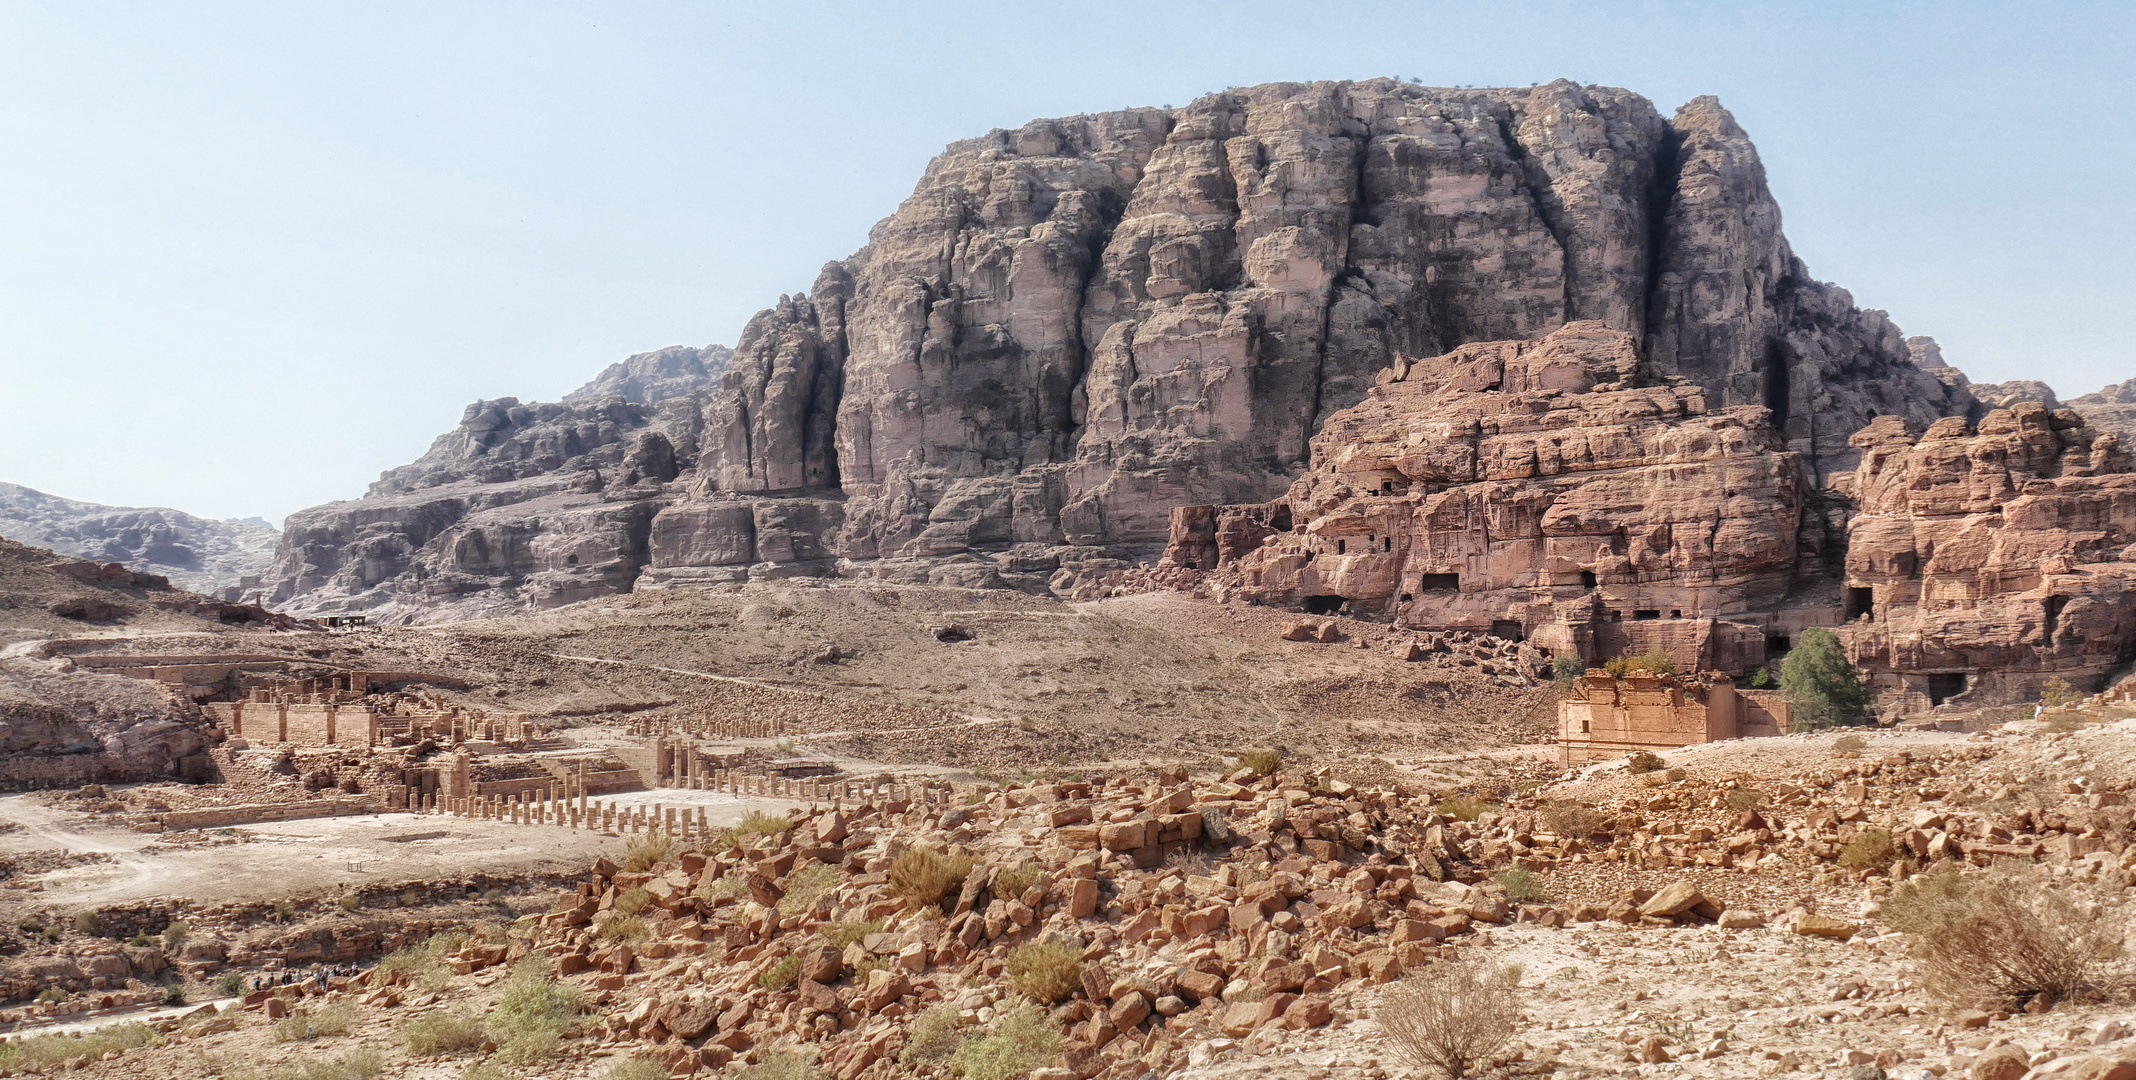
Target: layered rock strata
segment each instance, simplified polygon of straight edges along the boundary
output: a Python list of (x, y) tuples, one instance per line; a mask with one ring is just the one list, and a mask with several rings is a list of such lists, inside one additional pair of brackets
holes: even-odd
[(723, 369), (729, 349), (676, 347), (631, 357), (557, 403), (525, 403), (507, 397), (469, 405), (455, 430), (439, 437), (422, 459), (384, 473), (363, 498), (311, 508), (291, 515), (268, 577), (268, 600), (295, 615), (366, 611), (385, 620), (466, 617), (499, 610), (547, 607), (629, 589), (647, 561), (652, 519), (679, 492), (674, 483), (696, 460), (706, 392)]
[(280, 533), (262, 521), (210, 520), (172, 509), (109, 506), (59, 497), (14, 484), (0, 483), (0, 537), (83, 559), (121, 563), (133, 570), (161, 576), (180, 588), (235, 600), (248, 589), (256, 590), (276, 551)]
[(1254, 602), (1386, 616), (1409, 628), (1493, 633), (1588, 662), (1656, 649), (1675, 652), (1684, 666), (1743, 672), (1764, 661), (1767, 633), (1822, 549), (1820, 516), (1804, 513), (1809, 491), (1800, 454), (1788, 449), (1763, 406), (1711, 407), (1705, 389), (1682, 377), (1650, 374), (1631, 335), (1597, 322), (1575, 322), (1539, 340), (1476, 344), (1385, 372), (1366, 400), (1331, 417), (1313, 443), (1313, 465), (1279, 501), (1256, 505), (1184, 507), (1177, 511), (1164, 563), (1214, 572), (1211, 584)]
[[(1157, 551), (1176, 505), (1260, 502), (1282, 493), (1307, 465), (1309, 440), (1335, 414), (1361, 401), (1380, 372), (1472, 342), (1537, 338), (1576, 320), (1627, 334), (1658, 375), (1684, 377), (1714, 411), (1761, 406), (1815, 479), (1854, 462), (1847, 436), (1872, 416), (1898, 412), (1922, 424), (1971, 409), (1970, 396), (1914, 366), (1903, 338), (1881, 312), (1858, 310), (1843, 290), (1814, 281), (1788, 247), (1754, 147), (1715, 99), (1698, 98), (1667, 119), (1637, 94), (1561, 81), (1526, 89), (1444, 89), (1380, 81), (1271, 84), (1210, 95), (1181, 110), (1139, 109), (1038, 122), (951, 145), (857, 255), (825, 267), (809, 294), (787, 297), (752, 320), (700, 423), (703, 449), (686, 465), (687, 498), (665, 493), (645, 522), (573, 533), (602, 537), (604, 575), (574, 574), (569, 588), (533, 582), (543, 559), (413, 559), (439, 532), (412, 505), (378, 506), (360, 543), (294, 528), (277, 569), (281, 597), (351, 599), (418, 564), (437, 567), (451, 596), (499, 595), (511, 569), (539, 603), (640, 584), (832, 573), (1044, 589)], [(576, 526), (546, 523), (518, 534), (521, 551)], [(334, 511), (349, 522), (367, 513), (359, 504)]]
[(1843, 637), (1854, 661), (1870, 671), (1886, 699), (1911, 706), (1986, 704), (2036, 697), (2049, 679), (2060, 678), (2081, 692), (2097, 691), (2136, 658), (2136, 478), (2119, 436), (2096, 431), (2075, 411), (2026, 402), (1989, 412), (1976, 426), (1961, 418), (1945, 418), (1921, 432), (1897, 417), (1880, 418), (1853, 437), (1863, 456), (1858, 472), (1839, 484), (1860, 503), (1849, 530)]

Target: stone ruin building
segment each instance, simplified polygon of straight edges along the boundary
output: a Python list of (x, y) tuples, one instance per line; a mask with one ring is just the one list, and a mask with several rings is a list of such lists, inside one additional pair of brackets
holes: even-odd
[(1729, 678), (1667, 675), (1634, 670), (1617, 677), (1600, 668), (1588, 670), (1559, 706), (1559, 762), (1571, 768), (1643, 751), (1652, 752), (1731, 738), (1780, 735), (1790, 730), (1791, 708), (1778, 691), (1737, 689)]

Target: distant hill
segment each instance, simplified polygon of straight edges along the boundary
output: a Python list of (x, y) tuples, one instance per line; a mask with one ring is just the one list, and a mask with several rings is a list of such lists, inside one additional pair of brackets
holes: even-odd
[(164, 576), (177, 588), (227, 599), (255, 584), (271, 562), (281, 533), (257, 518), (235, 521), (210, 520), (168, 508), (117, 507), (69, 499), (14, 484), (0, 482), (0, 537), (82, 559), (121, 563), (130, 569)]

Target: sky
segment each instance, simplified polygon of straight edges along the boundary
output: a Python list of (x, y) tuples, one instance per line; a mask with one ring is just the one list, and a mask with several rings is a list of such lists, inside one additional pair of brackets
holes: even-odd
[(0, 478), (70, 498), (275, 521), (304, 506), (359, 496), (380, 471), (414, 459), (477, 398), (555, 399), (623, 356), (672, 344), (732, 344), (750, 316), (860, 246), (947, 143), (1041, 117), (1188, 101), (1224, 87), (1280, 80), (1415, 77), (1430, 85), (1526, 85), (1562, 77), (1642, 92), (1666, 113), (1699, 94), (1717, 94), (1758, 145), (1797, 254), (1910, 334), (1931, 334), (1976, 382), (2037, 377), (2068, 397), (2136, 376), (2126, 324), (2136, 283), (2130, 79), (2136, 72), (2136, 4), (1922, 3), (1297, 3), (856, 4), (162, 3), (0, 1)]

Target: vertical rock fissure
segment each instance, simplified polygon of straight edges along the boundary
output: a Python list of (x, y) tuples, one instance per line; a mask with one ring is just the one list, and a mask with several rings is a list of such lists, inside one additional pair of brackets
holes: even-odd
[(1642, 355), (1649, 355), (1651, 341), (1657, 330), (1662, 313), (1660, 309), (1661, 280), (1664, 272), (1664, 254), (1669, 236), (1670, 218), (1680, 184), (1682, 134), (1672, 123), (1665, 123), (1663, 136), (1656, 151), (1653, 172), (1653, 189), (1649, 194), (1646, 279), (1644, 292), (1645, 332), (1640, 335), (1639, 345)]

